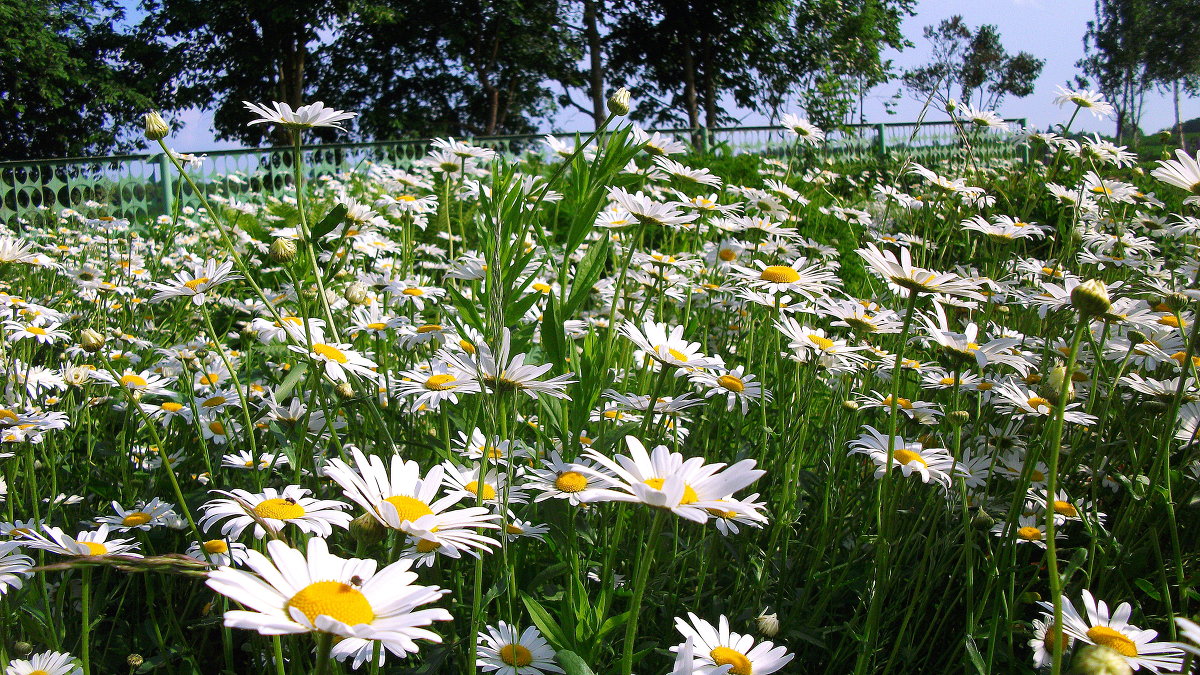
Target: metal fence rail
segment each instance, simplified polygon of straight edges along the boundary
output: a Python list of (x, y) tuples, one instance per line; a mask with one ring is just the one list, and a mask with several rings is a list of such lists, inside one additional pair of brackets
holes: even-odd
[[(137, 220), (168, 213), (177, 194), (184, 205), (198, 206), (199, 201), (186, 184), (181, 186), (167, 157), (160, 153), (0, 162), (0, 222), (16, 227), (39, 214), (55, 215), (63, 209), (78, 209), (92, 202), (103, 204), (112, 215)], [(952, 122), (851, 125), (829, 132), (820, 154), (846, 159), (864, 159), (896, 152), (911, 153), (925, 161), (949, 158), (964, 148), (961, 135)], [(189, 173), (202, 189), (231, 196), (254, 193), (273, 195), (289, 191), (292, 181), (292, 147), (208, 151), (203, 165)], [(312, 177), (352, 170), (370, 163), (407, 167), (427, 153), (430, 139), (321, 144), (303, 147), (305, 172)], [(706, 129), (659, 129), (661, 133), (689, 141), (698, 151), (726, 149), (735, 153), (781, 153), (795, 142), (784, 127), (761, 126)], [(514, 135), (471, 139), (476, 144), (488, 146), (511, 157), (532, 152), (546, 156), (545, 135)], [(1008, 134), (976, 133), (971, 143), (975, 153), (988, 157), (1019, 158), (1022, 148)], [(550, 134), (568, 143), (586, 134)], [(1023, 127), (1026, 120), (1006, 120)]]

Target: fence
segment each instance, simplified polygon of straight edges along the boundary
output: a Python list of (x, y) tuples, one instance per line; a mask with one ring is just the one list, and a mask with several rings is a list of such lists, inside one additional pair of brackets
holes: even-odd
[[(14, 226), (38, 213), (56, 213), (65, 208), (78, 208), (90, 201), (102, 203), (116, 216), (139, 220), (169, 212), (177, 194), (185, 205), (198, 205), (199, 201), (186, 184), (181, 186), (167, 157), (158, 153), (94, 157), (0, 162), (0, 221)], [(961, 138), (952, 122), (850, 125), (828, 133), (821, 154), (848, 159), (884, 156), (897, 151), (911, 153), (924, 161), (948, 158), (962, 149)], [(194, 180), (203, 189), (233, 197), (249, 193), (277, 194), (289, 190), (292, 183), (292, 147), (210, 151), (202, 167), (191, 172)], [(429, 139), (356, 143), (340, 143), (303, 146), (304, 164), (309, 175), (315, 176), (351, 170), (370, 162), (406, 167), (427, 153)], [(706, 129), (666, 129), (659, 132), (692, 140), (698, 150), (725, 148), (736, 153), (780, 153), (794, 142), (784, 127), (761, 126)], [(477, 138), (472, 141), (512, 156), (528, 152), (545, 153), (544, 134)], [(972, 142), (976, 153), (991, 157), (1017, 158), (1023, 150), (1008, 134), (981, 134)], [(569, 142), (578, 134), (552, 134)], [(1023, 127), (1026, 120), (1007, 120)]]

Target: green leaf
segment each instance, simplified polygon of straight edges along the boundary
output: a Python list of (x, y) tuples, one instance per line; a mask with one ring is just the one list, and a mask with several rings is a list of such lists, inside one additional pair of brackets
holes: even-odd
[(317, 224), (310, 229), (310, 241), (315, 242), (331, 232), (342, 222), (348, 211), (348, 206), (339, 203)]
[(548, 298), (544, 312), (541, 330), (542, 344), (547, 356), (547, 361), (565, 365), (564, 357), (565, 349), (565, 335), (563, 323), (558, 317), (557, 299), (552, 293)]
[(293, 367), (280, 385), (276, 390), (276, 395), (281, 400), (285, 400), (305, 374), (307, 369), (307, 364), (299, 363)]
[(522, 594), (522, 600), (535, 625), (556, 648), (561, 650), (572, 643), (567, 638), (562, 628), (542, 605), (526, 594)]
[(559, 650), (556, 655), (556, 659), (567, 675), (595, 675), (594, 672), (580, 656), (569, 650)]
[(608, 258), (610, 243), (606, 239), (591, 245), (578, 266), (569, 296), (562, 306), (562, 316), (573, 316), (575, 312), (591, 294), (592, 288), (603, 272)]

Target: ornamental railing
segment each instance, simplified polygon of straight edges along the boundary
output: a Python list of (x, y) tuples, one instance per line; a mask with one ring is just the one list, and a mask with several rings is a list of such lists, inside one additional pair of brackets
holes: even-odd
[[(181, 185), (167, 157), (161, 153), (0, 162), (0, 222), (16, 228), (40, 215), (55, 216), (64, 209), (78, 209), (100, 203), (108, 215), (139, 220), (170, 212), (173, 206), (199, 206), (199, 199), (185, 183)], [(818, 154), (848, 160), (901, 155), (928, 162), (952, 157), (964, 150), (963, 135), (953, 122), (854, 124), (829, 132)], [(188, 171), (201, 189), (235, 198), (253, 193), (272, 195), (288, 193), (293, 182), (291, 146), (192, 153), (206, 157), (201, 167)], [(304, 146), (304, 168), (310, 178), (356, 170), (373, 163), (407, 167), (428, 153), (430, 139), (334, 143)], [(695, 151), (782, 154), (794, 144), (794, 137), (782, 126), (759, 126), (704, 129), (661, 129), (657, 131), (689, 143)], [(1011, 134), (971, 132), (969, 142), (976, 156), (1011, 159), (1026, 157), (1027, 149)], [(546, 134), (478, 137), (470, 140), (516, 158), (529, 153), (547, 156)], [(587, 136), (579, 133), (548, 134), (568, 143)], [(1025, 119), (1005, 121), (1024, 128)]]

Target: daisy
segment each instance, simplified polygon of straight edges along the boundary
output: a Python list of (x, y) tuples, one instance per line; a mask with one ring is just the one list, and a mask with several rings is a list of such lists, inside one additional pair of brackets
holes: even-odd
[(244, 107), (251, 112), (259, 115), (259, 119), (252, 120), (247, 126), (263, 123), (280, 124), (288, 128), (299, 129), (318, 127), (331, 127), (345, 130), (336, 123), (356, 117), (356, 112), (347, 112), (325, 107), (324, 103), (319, 101), (308, 105), (298, 107), (294, 111), (289, 104), (282, 102), (273, 102), (270, 107), (260, 104), (243, 101)]
[[(1012, 381), (999, 384), (994, 391), (1001, 396), (996, 403), (999, 408), (1018, 414), (1048, 417), (1052, 416), (1054, 412), (1054, 403), (1035, 392)], [(1064, 421), (1089, 426), (1096, 422), (1096, 418), (1076, 409), (1081, 407), (1082, 403), (1069, 403), (1064, 410)]]
[(619, 187), (614, 187), (609, 190), (608, 196), (614, 206), (618, 207), (629, 214), (640, 223), (644, 225), (655, 225), (665, 227), (685, 227), (700, 217), (699, 213), (685, 213), (679, 209), (680, 203), (665, 203), (656, 201), (642, 192), (631, 194)]
[(393, 382), (394, 393), (402, 399), (411, 400), (411, 409), (438, 410), (442, 402), (459, 403), (458, 394), (474, 394), (480, 392), (479, 383), (469, 375), (460, 371), (447, 361), (434, 361), (430, 368), (420, 368), (400, 372)]
[(26, 547), (50, 551), (60, 555), (81, 557), (111, 555), (122, 555), (140, 557), (135, 551), (140, 545), (128, 539), (108, 540), (109, 528), (108, 524), (102, 524), (95, 532), (82, 532), (76, 537), (72, 537), (59, 528), (51, 526), (44, 526), (45, 535), (34, 530), (22, 534), (23, 543)]
[[(375, 560), (345, 559), (329, 553), (325, 540), (314, 537), (308, 541), (306, 552), (291, 548), (281, 541), (271, 541), (266, 545), (270, 558), (254, 550), (247, 550), (246, 566), (252, 571), (243, 571), (224, 566), (208, 574), (207, 586), (250, 609), (225, 612), (224, 626), (254, 630), (263, 635), (277, 635), (322, 632), (339, 637), (380, 642), (383, 648), (400, 657), (418, 651), (417, 639), (440, 643), (442, 638), (425, 627), (436, 621), (450, 621), (453, 617), (443, 608), (416, 609), (438, 600), (449, 592), (434, 586), (415, 585), (418, 576), (410, 570), (412, 562), (401, 560), (379, 570)], [(357, 653), (361, 644), (340, 640), (331, 654), (342, 660)]]
[(278, 470), (290, 465), (290, 460), (282, 451), (270, 452), (261, 452), (256, 461), (251, 451), (241, 451), (235, 453), (225, 454), (222, 458), (222, 467), (240, 470)]
[(0, 264), (7, 263), (32, 263), (36, 255), (30, 252), (33, 246), (32, 242), (7, 236), (0, 236)]
[(240, 275), (232, 274), (233, 262), (229, 261), (220, 264), (211, 259), (189, 271), (176, 272), (175, 279), (167, 283), (150, 283), (151, 288), (158, 291), (151, 299), (151, 302), (161, 302), (176, 297), (190, 297), (193, 304), (198, 306), (204, 304), (207, 292), (216, 286), (226, 281), (241, 279)]
[(531, 470), (526, 479), (526, 487), (538, 493), (533, 501), (540, 502), (549, 499), (565, 499), (573, 506), (578, 506), (600, 495), (600, 491), (611, 488), (614, 483), (613, 478), (590, 462), (565, 462), (558, 451), (553, 450), (549, 457), (542, 460), (542, 467)]
[(535, 627), (531, 626), (519, 633), (516, 627), (501, 621), (494, 627), (488, 626), (477, 635), (479, 666), (486, 672), (494, 671), (501, 675), (542, 675), (546, 672), (561, 673), (565, 672), (555, 662), (555, 652)]
[[(781, 669), (795, 657), (784, 648), (766, 640), (756, 645), (752, 636), (731, 632), (727, 616), (720, 615), (717, 627), (689, 611), (687, 621), (676, 616), (675, 624), (680, 633), (694, 644), (695, 656), (692, 666), (693, 672), (702, 675), (719, 675), (724, 672), (733, 675), (768, 675)], [(671, 648), (674, 653), (686, 648), (686, 644)]]
[(771, 395), (769, 391), (764, 390), (760, 382), (756, 381), (754, 375), (745, 373), (743, 365), (733, 369), (725, 371), (720, 374), (700, 371), (689, 374), (689, 378), (692, 382), (705, 387), (704, 397), (726, 396), (726, 411), (733, 411), (735, 407), (740, 406), (743, 415), (748, 414), (750, 402), (760, 400), (765, 396), (770, 401)]
[(761, 261), (753, 261), (758, 270), (735, 265), (729, 266), (735, 271), (735, 275), (753, 287), (772, 294), (795, 293), (812, 302), (824, 297), (840, 282), (835, 272), (821, 263), (809, 263), (808, 259), (801, 257), (786, 265), (767, 265)]
[(785, 114), (781, 121), (782, 126), (784, 127), (800, 141), (810, 145), (816, 145), (825, 140), (825, 134), (820, 128), (806, 120), (799, 117), (793, 114)]
[(376, 371), (378, 364), (352, 349), (350, 344), (326, 343), (313, 341), (311, 348), (299, 345), (289, 345), (288, 349), (294, 352), (306, 355), (318, 364), (324, 364), (323, 369), (326, 375), (331, 379), (337, 382), (347, 381), (347, 373), (352, 373), (365, 379), (374, 381), (380, 377)]
[[(889, 442), (889, 438), (871, 426), (865, 426), (863, 434), (857, 439), (849, 443), (851, 449), (849, 454), (859, 453), (868, 455), (877, 466), (875, 474), (877, 478), (881, 477), (891, 468), (898, 468), (905, 477), (916, 474), (926, 483), (933, 481), (948, 487), (952, 478), (952, 472), (956, 472), (956, 462), (947, 449), (939, 448), (926, 448), (919, 442), (906, 442), (901, 436), (893, 436)], [(892, 449), (889, 454), (889, 443)]]
[[(1047, 548), (1045, 519), (1039, 516), (1020, 515), (1015, 525), (1008, 522), (999, 522), (991, 528), (991, 533), (998, 537), (1012, 537), (1017, 544), (1032, 544), (1043, 549)], [(1064, 536), (1061, 531), (1056, 530), (1056, 541)]]
[(13, 541), (0, 542), (0, 596), (4, 595), (11, 589), (21, 589), (24, 583), (22, 577), (29, 578), (32, 573), (33, 559), (20, 553), (21, 542)]
[(69, 653), (53, 652), (43, 652), (31, 656), (29, 660), (19, 659), (12, 659), (5, 671), (5, 675), (79, 675), (84, 671), (76, 665), (76, 658)]
[(544, 380), (537, 379), (552, 369), (554, 364), (533, 365), (524, 363), (527, 355), (523, 353), (510, 357), (511, 347), (511, 333), (507, 327), (502, 329), (500, 349), (495, 354), (488, 345), (481, 343), (475, 347), (474, 353), (454, 354), (445, 351), (441, 351), (441, 357), (460, 371), (470, 375), (496, 392), (521, 391), (534, 398), (541, 394), (560, 399), (571, 400), (565, 390), (568, 385), (577, 382), (567, 373)]
[(1054, 650), (1054, 634), (1058, 635), (1062, 645), (1062, 653), (1067, 653), (1074, 640), (1068, 635), (1060, 631), (1050, 631), (1053, 624), (1053, 614), (1043, 614), (1041, 618), (1033, 620), (1033, 636), (1027, 643), (1033, 651), (1033, 659), (1035, 668), (1042, 668), (1051, 664)]
[(1115, 114), (1115, 109), (1113, 105), (1105, 100), (1100, 92), (1084, 89), (1070, 90), (1060, 85), (1056, 89), (1056, 95), (1052, 102), (1060, 107), (1069, 103), (1075, 105), (1079, 108), (1087, 109), (1097, 119), (1112, 118)]
[(230, 541), (219, 538), (199, 542), (193, 541), (187, 550), (185, 555), (201, 560), (207, 559), (210, 565), (214, 567), (238, 565), (243, 565), (248, 558), (247, 553), (248, 549), (245, 544)]
[(632, 125), (632, 144), (637, 145), (643, 145), (643, 149), (650, 155), (663, 155), (678, 154), (687, 150), (687, 146), (674, 138), (664, 136), (657, 131), (650, 135), (636, 125)]
[[(1129, 603), (1122, 603), (1111, 612), (1105, 602), (1095, 600), (1086, 588), (1081, 594), (1086, 612), (1086, 620), (1064, 597), (1062, 611), (1064, 633), (1081, 642), (1105, 646), (1121, 655), (1132, 669), (1139, 670), (1143, 667), (1154, 673), (1179, 671), (1183, 658), (1183, 652), (1172, 643), (1153, 641), (1158, 631), (1140, 629), (1128, 622), (1133, 610)], [(1053, 604), (1044, 601), (1039, 603), (1045, 609), (1053, 612)]]
[(31, 339), (42, 344), (50, 344), (69, 339), (69, 335), (65, 331), (59, 330), (59, 324), (39, 317), (29, 323), (25, 323), (18, 321), (6, 321), (4, 325), (9, 332), (8, 340), (14, 343), (24, 339)]
[(165, 386), (170, 382), (167, 378), (160, 376), (149, 370), (135, 371), (131, 369), (125, 369), (116, 379), (108, 370), (93, 370), (92, 377), (110, 384), (123, 387), (137, 394), (173, 395)]
[(97, 518), (98, 523), (108, 524), (118, 531), (124, 532), (134, 529), (149, 531), (152, 527), (165, 525), (168, 520), (177, 517), (171, 504), (163, 502), (157, 497), (148, 502), (138, 502), (133, 510), (125, 510), (117, 501), (111, 502), (116, 515)]
[(978, 291), (978, 284), (974, 281), (961, 278), (954, 274), (935, 272), (912, 265), (911, 254), (907, 247), (901, 247), (899, 260), (891, 251), (883, 251), (872, 244), (867, 247), (856, 251), (867, 263), (872, 272), (887, 280), (891, 285), (915, 293), (940, 293), (979, 300), (986, 299)]
[(254, 524), (254, 537), (260, 539), (269, 533), (274, 538), (285, 524), (291, 523), (302, 531), (317, 536), (329, 537), (334, 525), (347, 529), (352, 517), (343, 511), (348, 505), (337, 501), (316, 499), (307, 496), (311, 490), (295, 485), (289, 485), (281, 491), (266, 487), (262, 493), (253, 493), (240, 489), (229, 491), (213, 490), (212, 493), (227, 495), (230, 499), (218, 499), (202, 504), (201, 509), (205, 512), (198, 525), (207, 531), (218, 522), (228, 519), (221, 528), (221, 535), (233, 539), (238, 538), (245, 529)]
[(1190, 194), (1184, 201), (1185, 204), (1200, 204), (1200, 153), (1195, 157), (1189, 157), (1185, 151), (1177, 148), (1176, 153), (1177, 160), (1159, 160), (1158, 167), (1151, 172), (1152, 176), (1160, 181), (1181, 188)]
[(685, 459), (682, 454), (670, 452), (666, 446), (660, 444), (650, 454), (639, 440), (631, 436), (625, 436), (630, 456), (617, 455), (612, 459), (590, 448), (583, 454), (614, 475), (614, 489), (601, 491), (592, 501), (614, 501), (639, 502), (654, 507), (666, 509), (683, 518), (700, 523), (706, 523), (714, 510), (722, 512), (731, 508), (732, 502), (722, 500), (751, 484), (767, 472), (753, 468), (756, 460), (746, 459), (728, 467), (723, 463), (706, 464), (701, 456)]
[(477, 461), (486, 457), (488, 461), (498, 464), (507, 465), (512, 458), (519, 458), (531, 456), (529, 450), (516, 441), (502, 440), (497, 436), (485, 436), (479, 428), (475, 428), (469, 436), (459, 431), (455, 445), (457, 450), (469, 459)]
[(483, 474), (482, 483), (480, 476), (482, 472), (481, 466), (461, 467), (448, 460), (443, 462), (448, 490), (452, 496), (473, 503), (482, 497), (483, 503), (493, 505), (525, 503), (527, 499), (524, 486), (517, 483), (523, 476), (523, 468), (512, 474), (512, 481), (509, 480), (509, 474), (503, 471), (492, 469)]
[(720, 365), (720, 360), (704, 356), (699, 349), (701, 344), (687, 341), (683, 338), (684, 326), (673, 326), (668, 330), (667, 324), (650, 321), (644, 322), (640, 328), (632, 322), (626, 320), (619, 328), (620, 333), (628, 338), (650, 357), (661, 364), (679, 369), (675, 374), (679, 376), (683, 374), (683, 369), (690, 370), (709, 368)]

